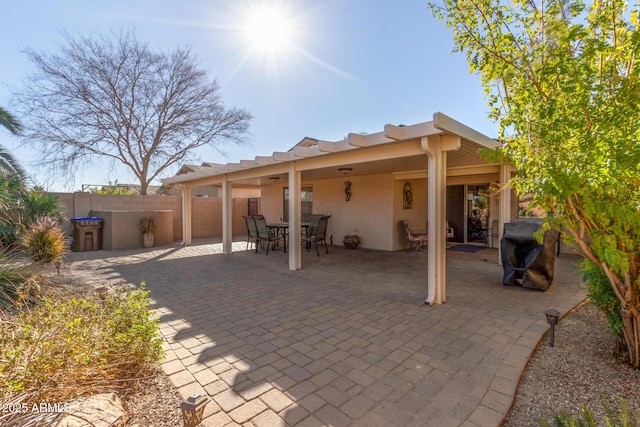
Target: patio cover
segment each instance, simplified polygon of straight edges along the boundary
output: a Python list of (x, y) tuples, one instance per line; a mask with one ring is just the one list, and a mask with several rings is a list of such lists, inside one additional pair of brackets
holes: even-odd
[[(423, 174), (425, 165), (414, 161), (426, 157), (428, 185), (428, 295), (425, 302), (429, 304), (439, 304), (446, 301), (446, 205), (447, 153), (454, 153), (456, 168), (469, 166), (464, 173), (478, 174), (499, 172), (502, 183), (506, 184), (510, 176), (510, 165), (488, 165), (478, 154), (478, 148), (494, 148), (498, 146), (498, 142), (441, 113), (434, 113), (432, 121), (407, 126), (386, 124), (383, 132), (364, 135), (351, 133), (343, 140), (334, 142), (304, 138), (309, 143), (299, 144), (287, 152), (275, 152), (270, 156), (256, 156), (254, 160), (244, 160), (224, 165), (216, 164), (161, 180), (165, 184), (181, 184), (183, 199), (183, 236), (185, 244), (191, 244), (191, 187), (199, 185), (221, 184), (223, 203), (222, 213), (223, 241), (223, 252), (230, 255), (232, 238), (231, 191), (232, 185), (258, 187), (268, 182), (268, 177), (286, 175), (289, 189), (289, 223), (292, 230), (300, 227), (302, 174), (309, 180), (326, 178), (340, 167), (347, 165), (359, 165), (364, 174), (379, 171)], [(301, 245), (299, 233), (289, 233), (289, 270), (301, 269)], [(504, 218), (509, 218), (510, 192), (506, 190), (500, 198), (500, 229), (503, 229)]]

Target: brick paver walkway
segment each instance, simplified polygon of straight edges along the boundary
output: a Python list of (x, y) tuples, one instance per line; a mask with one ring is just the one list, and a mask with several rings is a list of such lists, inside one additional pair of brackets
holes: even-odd
[(501, 286), (502, 268), (496, 264), (497, 250), (488, 248), (476, 253), (447, 252), (447, 303), (438, 306), (426, 307), (426, 255), (406, 252), (386, 252), (329, 247), (330, 255), (303, 254), (303, 270), (288, 271), (288, 257), (278, 250), (265, 254), (244, 251), (245, 243), (235, 242), (233, 255), (220, 255), (221, 244), (201, 242), (189, 247), (171, 246), (147, 250), (83, 252), (71, 254), (71, 270), (97, 285), (122, 281), (135, 284), (145, 280), (159, 312), (168, 357), (162, 366), (184, 397), (197, 392), (211, 397), (202, 426), (246, 425), (251, 426), (498, 426), (511, 405), (520, 376), (534, 348), (548, 328), (543, 312), (554, 307), (564, 314), (586, 297), (579, 276), (572, 274), (577, 257), (563, 255), (556, 260), (556, 277), (553, 286), (544, 292)]

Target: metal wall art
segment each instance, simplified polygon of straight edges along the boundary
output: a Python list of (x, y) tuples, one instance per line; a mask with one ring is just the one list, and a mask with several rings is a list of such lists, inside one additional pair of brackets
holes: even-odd
[(413, 200), (411, 186), (409, 182), (404, 183), (403, 196), (403, 209), (411, 209), (412, 207)]

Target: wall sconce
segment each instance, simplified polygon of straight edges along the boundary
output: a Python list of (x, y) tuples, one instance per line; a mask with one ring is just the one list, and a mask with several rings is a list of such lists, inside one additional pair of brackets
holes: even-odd
[(180, 405), (183, 417), (183, 422), (185, 427), (195, 427), (202, 422), (203, 415), (205, 406), (209, 403), (208, 397), (195, 394), (190, 396), (184, 401)]
[(271, 181), (271, 182), (275, 184), (275, 183), (279, 182), (280, 178), (279, 176), (271, 176), (267, 178)]
[(352, 172), (352, 168), (348, 167), (342, 167), (337, 169), (344, 177)]
[(550, 336), (549, 345), (550, 347), (554, 347), (554, 335), (555, 325), (557, 324), (559, 317), (560, 313), (556, 310), (554, 309), (550, 309), (546, 311), (545, 312), (546, 318), (548, 323), (550, 326)]

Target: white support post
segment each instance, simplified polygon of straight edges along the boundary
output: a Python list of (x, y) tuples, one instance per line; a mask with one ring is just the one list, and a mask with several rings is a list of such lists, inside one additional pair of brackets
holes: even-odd
[(446, 180), (447, 166), (446, 151), (458, 149), (461, 142), (459, 137), (448, 135), (438, 135), (429, 137), (423, 137), (421, 141), (422, 147), (428, 157), (428, 252), (427, 256), (428, 264), (428, 295), (425, 303), (432, 305), (445, 303), (446, 299)]
[(300, 235), (301, 221), (301, 172), (296, 170), (296, 166), (295, 162), (291, 162), (289, 166), (288, 176), (289, 194), (289, 239), (288, 243), (289, 257), (289, 270), (295, 270), (301, 269), (301, 239)]
[[(499, 194), (499, 234), (498, 242), (500, 242), (503, 236), (504, 228), (504, 224), (511, 221), (511, 189), (508, 185), (508, 183), (511, 178), (511, 174), (512, 168), (510, 164), (502, 163), (500, 169), (500, 183), (499, 183), (501, 190)], [(501, 247), (500, 243), (498, 243), (498, 264), (502, 266)]]
[(225, 175), (222, 185), (222, 230), (223, 250), (223, 254), (232, 254), (232, 234), (233, 227), (232, 199), (231, 194), (232, 185), (230, 181), (228, 181)]
[(187, 184), (183, 184), (182, 189), (182, 225), (183, 245), (190, 245), (192, 240), (192, 211), (191, 188)]

